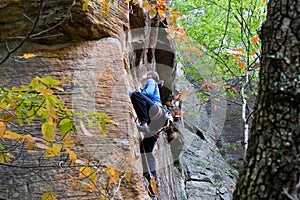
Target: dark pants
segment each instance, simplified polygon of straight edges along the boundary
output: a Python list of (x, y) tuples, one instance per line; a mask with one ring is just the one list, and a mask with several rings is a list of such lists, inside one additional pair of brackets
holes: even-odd
[(139, 92), (136, 91), (132, 93), (131, 97), (131, 101), (135, 110), (137, 115), (140, 122), (146, 122), (149, 126), (151, 132), (155, 132), (159, 130), (159, 129), (163, 127), (166, 121), (165, 113), (164, 109), (160, 106), (156, 104), (149, 98), (143, 94)]
[(148, 113), (152, 105), (153, 107), (154, 103), (151, 99), (139, 92), (136, 91), (132, 93), (131, 97), (131, 101), (133, 105), (134, 109), (135, 110), (139, 120), (142, 122), (147, 122), (147, 124), (150, 124), (151, 121), (149, 117), (149, 113)]
[[(151, 174), (154, 178), (156, 182), (157, 181), (156, 164), (154, 156), (152, 151), (153, 151), (155, 145), (157, 140), (155, 136), (150, 136), (152, 137), (147, 137), (143, 139), (140, 145), (140, 151), (142, 159), (143, 173), (143, 175), (148, 181), (150, 183), (150, 179), (151, 177), (149, 173), (149, 170)], [(153, 193), (152, 189), (150, 184), (149, 185), (149, 189), (150, 193)]]

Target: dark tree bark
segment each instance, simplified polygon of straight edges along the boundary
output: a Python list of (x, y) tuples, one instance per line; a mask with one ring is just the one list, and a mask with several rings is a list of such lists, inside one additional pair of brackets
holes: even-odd
[(263, 25), (260, 36), (262, 43), (262, 52), (260, 77), (259, 92), (258, 98), (256, 104), (256, 111), (252, 129), (243, 171), (237, 184), (233, 199), (236, 200), (255, 200), (276, 199), (280, 200), (291, 199), (299, 199), (300, 185), (300, 77), (300, 0), (270, 0), (268, 4), (268, 13), (266, 21)]

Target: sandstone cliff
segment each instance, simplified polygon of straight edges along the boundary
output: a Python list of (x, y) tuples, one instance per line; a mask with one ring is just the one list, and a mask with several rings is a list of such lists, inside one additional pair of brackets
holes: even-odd
[[(108, 185), (105, 177), (100, 178), (99, 185), (115, 199), (149, 199), (141, 178), (141, 162), (139, 150), (139, 143), (140, 135), (135, 126), (135, 114), (128, 96), (128, 92), (139, 88), (138, 80), (141, 74), (150, 69), (157, 71), (165, 84), (162, 90), (162, 97), (164, 102), (169, 95), (183, 89), (185, 85), (175, 87), (174, 80), (180, 76), (180, 70), (176, 68), (174, 44), (166, 38), (166, 34), (156, 19), (150, 20), (146, 12), (137, 5), (128, 5), (123, 1), (116, 1), (110, 4), (111, 11), (106, 15), (99, 15), (100, 9), (96, 4), (89, 6), (87, 11), (82, 11), (82, 1), (64, 0), (51, 1), (19, 0), (1, 0), (0, 5), (0, 45), (1, 75), (0, 82), (2, 86), (12, 86), (26, 84), (34, 77), (50, 76), (57, 79), (70, 78), (69, 82), (64, 86), (65, 91), (59, 95), (66, 101), (67, 105), (78, 111), (94, 111), (103, 112), (116, 121), (116, 125), (109, 125), (106, 137), (93, 138), (86, 136), (78, 136), (78, 144), (76, 151), (80, 159), (89, 159), (95, 164), (111, 165), (120, 170), (124, 170), (126, 158), (139, 158), (130, 163), (133, 173), (131, 182), (123, 182), (119, 185)], [(159, 182), (159, 195), (161, 200), (174, 199), (230, 199), (234, 183), (234, 176), (230, 167), (215, 149), (216, 134), (220, 134), (221, 130), (214, 129), (207, 110), (199, 110), (198, 113), (187, 113), (180, 130), (181, 134), (169, 144), (166, 135), (162, 135), (155, 150), (158, 164)], [(66, 166), (67, 158), (61, 157), (48, 161), (39, 153), (30, 155), (21, 149), (18, 157), (10, 166), (0, 165), (0, 199), (40, 199), (44, 190), (50, 190), (55, 192), (58, 199), (100, 199), (99, 193), (91, 193), (69, 185), (66, 181), (71, 170)], [(197, 128), (207, 130), (206, 141), (201, 140), (196, 134)], [(22, 60), (17, 57), (25, 53), (33, 53), (37, 56), (28, 60)], [(29, 131), (34, 134), (39, 134), (41, 130), (34, 125)], [(185, 106), (193, 105), (197, 101), (190, 96)], [(194, 120), (195, 116), (199, 116), (202, 111), (200, 120)]]

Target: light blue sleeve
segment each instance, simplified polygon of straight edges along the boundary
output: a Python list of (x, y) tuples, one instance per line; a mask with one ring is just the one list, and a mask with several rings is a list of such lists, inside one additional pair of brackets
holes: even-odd
[(150, 97), (154, 94), (155, 88), (155, 86), (156, 82), (152, 79), (148, 79), (145, 86), (142, 90), (142, 92), (141, 90), (142, 94), (146, 95), (146, 96)]

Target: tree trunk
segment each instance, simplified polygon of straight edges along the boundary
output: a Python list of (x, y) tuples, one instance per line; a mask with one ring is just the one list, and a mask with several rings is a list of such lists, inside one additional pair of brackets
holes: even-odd
[(300, 103), (300, 0), (270, 0), (268, 6), (268, 14), (267, 19), (262, 28), (260, 37), (262, 40), (262, 52), (260, 77), (259, 94), (256, 104), (256, 111), (252, 129), (243, 171), (237, 184), (233, 199), (236, 200), (251, 200), (278, 199), (282, 200), (289, 199), (299, 199), (300, 185)]

